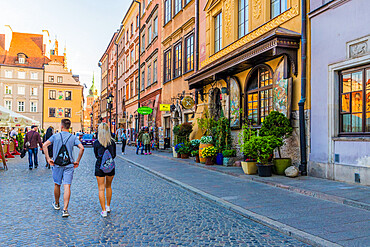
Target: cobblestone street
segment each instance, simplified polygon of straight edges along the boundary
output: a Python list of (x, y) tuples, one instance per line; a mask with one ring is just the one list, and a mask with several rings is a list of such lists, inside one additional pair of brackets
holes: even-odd
[(94, 159), (92, 149), (87, 147), (79, 168), (75, 172), (72, 188), (72, 195), (69, 209), (71, 217), (62, 219), (60, 211), (55, 211), (51, 205), (53, 198), (53, 186), (51, 171), (44, 167), (44, 157), (39, 154), (40, 165), (38, 169), (28, 170), (27, 158), (22, 160), (18, 157), (9, 161), (9, 171), (0, 171), (1, 214), (0, 219), (0, 246), (89, 246), (93, 245), (106, 246), (118, 245), (123, 246), (230, 246), (305, 246), (298, 241), (262, 225), (256, 223), (210, 202), (197, 195), (191, 193), (125, 162), (116, 158), (117, 170), (113, 185), (112, 213), (106, 219), (100, 218), (100, 207), (98, 201), (97, 186), (94, 175)]

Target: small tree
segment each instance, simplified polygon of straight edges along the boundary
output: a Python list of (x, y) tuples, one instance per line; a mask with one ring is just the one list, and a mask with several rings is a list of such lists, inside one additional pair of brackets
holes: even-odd
[(283, 146), (284, 142), (283, 141), (287, 138), (292, 135), (293, 129), (291, 126), (290, 120), (283, 114), (276, 111), (272, 111), (264, 120), (261, 128), (259, 134), (261, 136), (274, 136), (282, 139), (281, 145), (277, 147), (278, 149), (279, 156), (281, 159), (281, 154), (280, 147)]

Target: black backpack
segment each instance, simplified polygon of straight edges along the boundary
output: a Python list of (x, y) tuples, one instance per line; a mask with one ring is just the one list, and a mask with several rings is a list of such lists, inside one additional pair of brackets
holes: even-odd
[(71, 161), (69, 153), (67, 149), (66, 144), (71, 136), (73, 135), (71, 133), (69, 137), (68, 137), (65, 143), (63, 143), (63, 140), (62, 135), (60, 132), (62, 143), (62, 144), (61, 148), (60, 148), (56, 158), (54, 162), (57, 165), (61, 166), (65, 166), (71, 164)]

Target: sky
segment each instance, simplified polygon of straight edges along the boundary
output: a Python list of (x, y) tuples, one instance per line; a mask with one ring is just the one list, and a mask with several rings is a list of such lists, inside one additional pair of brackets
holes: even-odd
[(118, 29), (127, 9), (131, 5), (131, 0), (0, 0), (0, 33), (4, 33), (3, 25), (10, 25), (14, 32), (35, 33), (42, 34), (42, 30), (48, 30), (53, 44), (56, 36), (59, 42), (59, 55), (63, 55), (64, 46), (66, 45), (67, 55), (67, 67), (71, 69), (73, 74), (80, 75), (80, 82), (86, 84), (88, 89), (91, 87), (93, 72), (95, 76), (95, 84), (100, 93), (101, 70), (98, 66), (98, 63), (110, 41), (113, 34)]

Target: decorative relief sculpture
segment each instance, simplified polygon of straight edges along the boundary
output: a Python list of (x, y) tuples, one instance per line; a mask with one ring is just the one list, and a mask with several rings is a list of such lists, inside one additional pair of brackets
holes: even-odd
[(368, 53), (369, 52), (368, 47), (368, 40), (367, 40), (351, 45), (350, 48), (350, 57), (357, 57), (362, 56)]
[(253, 15), (255, 19), (259, 19), (260, 16), (262, 11), (262, 5), (261, 0), (255, 0), (253, 7)]
[(232, 5), (231, 7), (233, 1), (231, 0), (226, 0), (225, 3), (224, 15), (225, 21), (225, 34), (228, 39), (231, 35), (232, 23), (232, 16), (231, 12), (233, 8), (232, 9)]

